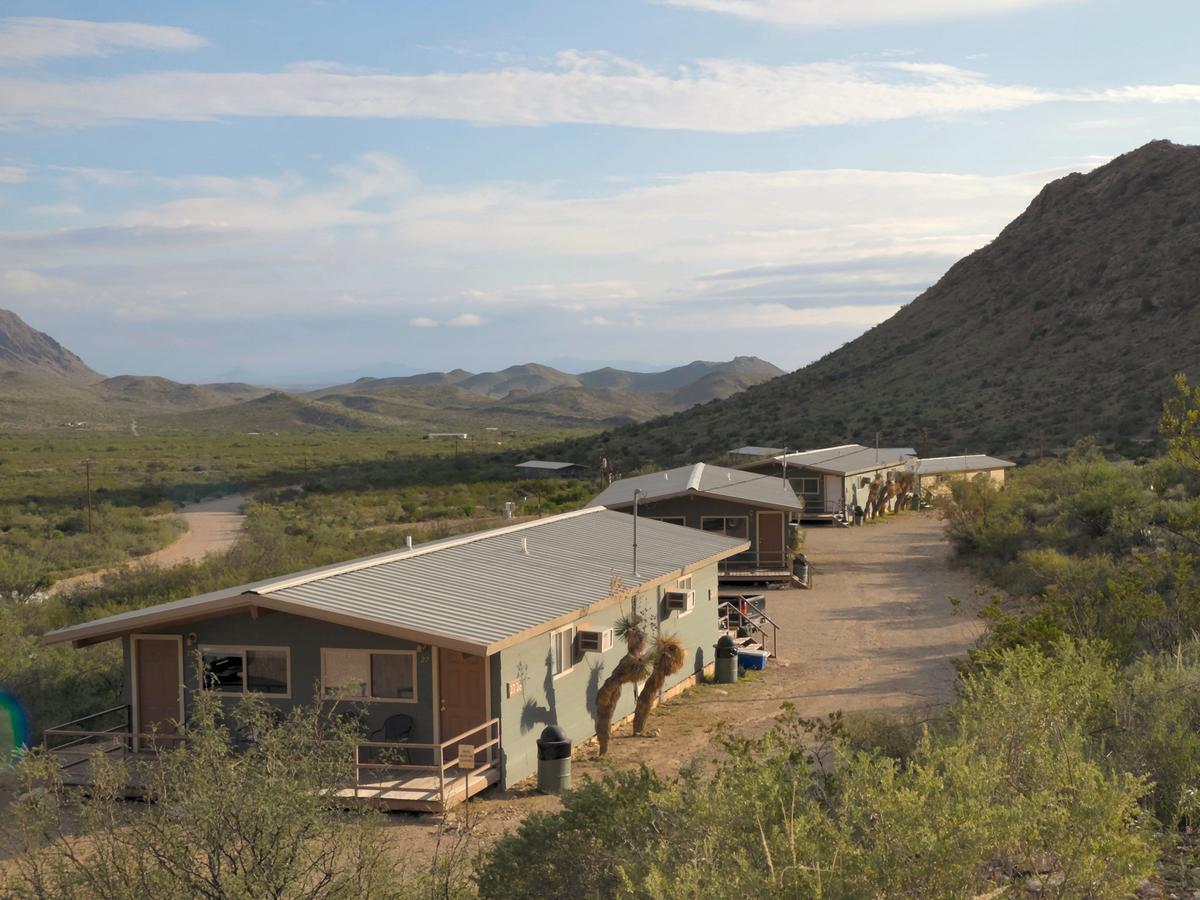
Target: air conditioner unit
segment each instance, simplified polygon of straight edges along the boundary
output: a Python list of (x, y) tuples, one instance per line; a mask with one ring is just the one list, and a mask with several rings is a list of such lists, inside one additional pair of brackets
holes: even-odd
[(602, 653), (608, 651), (613, 646), (614, 632), (612, 628), (603, 629), (580, 629), (577, 634), (579, 652), (591, 652)]
[(695, 594), (694, 590), (673, 590), (665, 592), (664, 596), (665, 606), (668, 611), (677, 610), (685, 612), (692, 610), (694, 606)]

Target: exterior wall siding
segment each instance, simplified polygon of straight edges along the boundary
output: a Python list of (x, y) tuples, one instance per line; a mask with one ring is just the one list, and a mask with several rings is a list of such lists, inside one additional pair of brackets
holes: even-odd
[[(692, 495), (639, 503), (639, 516), (647, 518), (683, 518), (687, 527), (700, 529), (703, 518), (713, 516), (733, 516), (749, 518), (747, 539), (751, 542), (750, 554), (756, 553), (758, 544), (757, 515), (759, 508), (738, 502), (703, 496)], [(786, 547), (786, 523), (791, 514), (783, 510)], [(621, 511), (632, 513), (632, 507)]]
[[(578, 654), (574, 669), (555, 678), (551, 673), (551, 640), (549, 630), (495, 655), (492, 661), (493, 709), (499, 710), (503, 767), (502, 784), (507, 788), (537, 772), (536, 740), (547, 725), (560, 726), (576, 746), (595, 736), (594, 714), (597, 691), (626, 651), (619, 638), (605, 653)], [(668, 680), (665, 689), (684, 683), (713, 666), (717, 631), (717, 574), (715, 564), (692, 574), (696, 607), (682, 617), (677, 610), (665, 615), (661, 597), (671, 586), (637, 594), (636, 608), (664, 633), (680, 635), (689, 650), (684, 668)], [(608, 628), (632, 607), (628, 601), (598, 611), (576, 622), (581, 627)], [(616, 711), (614, 722), (633, 713), (638, 686), (625, 686)]]
[[(197, 664), (194, 654), (201, 645), (290, 647), (291, 695), (289, 699), (274, 698), (268, 694), (261, 695), (275, 707), (287, 711), (295, 706), (310, 704), (320, 691), (321, 648), (393, 650), (416, 650), (418, 645), (412, 642), (284, 613), (273, 613), (254, 619), (244, 612), (198, 621), (172, 629), (153, 632), (157, 634), (176, 634), (184, 637), (185, 713), (190, 715), (194, 695), (199, 686)], [(417, 702), (341, 702), (366, 709), (368, 730), (380, 728), (389, 716), (400, 713), (412, 716), (414, 724), (410, 740), (421, 743), (434, 742), (432, 705), (433, 677), (431, 650), (427, 645), (416, 654)], [(130, 638), (124, 638), (127, 703), (131, 701), (132, 668), (130, 662)], [(236, 695), (221, 698), (232, 705), (241, 698)], [(190, 634), (196, 636), (193, 644), (189, 639)]]

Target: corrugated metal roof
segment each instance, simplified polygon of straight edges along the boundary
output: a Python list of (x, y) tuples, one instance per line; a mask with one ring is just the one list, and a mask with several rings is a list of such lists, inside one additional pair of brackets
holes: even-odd
[(643, 499), (649, 501), (693, 493), (739, 501), (751, 504), (799, 511), (804, 507), (789, 483), (781, 478), (729, 468), (698, 463), (693, 465), (617, 480), (591, 501), (588, 506), (624, 507), (633, 504), (635, 490), (641, 490)]
[(784, 448), (776, 448), (753, 446), (745, 446), (728, 451), (729, 455), (750, 456), (756, 457), (763, 456), (771, 456), (781, 454)]
[(613, 577), (619, 577), (625, 590), (648, 584), (701, 561), (730, 556), (748, 546), (745, 542), (647, 519), (638, 524), (638, 577), (632, 575), (632, 530), (629, 515), (597, 507), (455, 538), (202, 595), (54, 631), (46, 636), (47, 642), (102, 640), (134, 631), (147, 622), (178, 621), (259, 600), (263, 606), (426, 639), (432, 643), (447, 642), (485, 652), (500, 643), (606, 600), (613, 595)]
[[(870, 448), (858, 443), (834, 447), (788, 453), (786, 457), (788, 467), (803, 467), (826, 473), (844, 475), (870, 471), (874, 469), (894, 466), (911, 460), (917, 454), (913, 448), (893, 447)], [(775, 458), (782, 461), (785, 457), (781, 455)]]
[(528, 460), (518, 464), (514, 468), (523, 468), (553, 470), (559, 470), (578, 466), (578, 464), (571, 462), (552, 461), (540, 460)]
[(965, 472), (979, 472), (1012, 467), (1017, 464), (1011, 461), (982, 454), (967, 455), (921, 459), (917, 464), (918, 474), (925, 475)]

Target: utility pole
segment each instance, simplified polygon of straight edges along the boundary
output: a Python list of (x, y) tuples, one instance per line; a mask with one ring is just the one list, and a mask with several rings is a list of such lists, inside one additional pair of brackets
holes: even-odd
[(633, 525), (633, 577), (639, 577), (637, 561), (637, 533), (638, 511), (639, 499), (645, 493), (639, 488), (634, 490)]
[(90, 536), (93, 532), (92, 499), (92, 492), (90, 474), (90, 468), (93, 462), (91, 459), (84, 459), (85, 471), (86, 497), (87, 519), (88, 532)]

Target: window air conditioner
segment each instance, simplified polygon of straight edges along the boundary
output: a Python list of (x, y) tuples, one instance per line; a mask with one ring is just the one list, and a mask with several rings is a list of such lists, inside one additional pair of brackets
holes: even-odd
[(665, 592), (664, 598), (667, 611), (676, 610), (685, 612), (693, 609), (695, 595), (694, 590), (674, 590)]
[(612, 628), (603, 629), (579, 629), (577, 636), (579, 652), (591, 652), (602, 653), (608, 651), (613, 646), (614, 632)]

